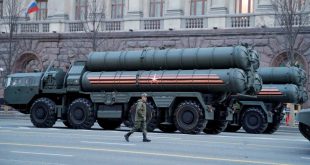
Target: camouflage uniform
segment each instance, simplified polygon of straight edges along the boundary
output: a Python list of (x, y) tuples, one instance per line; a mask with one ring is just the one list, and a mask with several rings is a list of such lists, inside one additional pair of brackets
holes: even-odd
[(130, 141), (128, 139), (130, 135), (137, 131), (141, 129), (143, 133), (143, 141), (145, 142), (149, 142), (150, 140), (146, 138), (147, 133), (146, 126), (146, 104), (141, 98), (137, 103), (135, 117), (134, 127), (132, 128), (130, 132), (128, 132), (125, 136), (126, 141)]
[(141, 100), (138, 100), (136, 108), (135, 119), (134, 126), (130, 132), (131, 133), (133, 133), (141, 129), (144, 134), (146, 134), (147, 133), (146, 128), (146, 105), (143, 101), (143, 100), (139, 99)]

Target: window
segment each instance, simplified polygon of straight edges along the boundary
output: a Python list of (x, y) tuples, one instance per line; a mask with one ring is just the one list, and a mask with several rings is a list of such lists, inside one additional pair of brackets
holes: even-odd
[(48, 0), (38, 0), (37, 3), (39, 10), (36, 14), (36, 20), (45, 20), (47, 18), (47, 14), (48, 8), (47, 9)]
[(39, 85), (40, 81), (40, 78), (38, 77), (34, 77), (30, 76), (32, 77), (14, 77), (8, 78), (6, 83), (6, 87), (11, 86), (35, 86)]
[(150, 15), (148, 16), (153, 17), (162, 17), (163, 15), (164, 4), (164, 0), (150, 0)]
[(0, 0), (0, 18), (4, 17), (3, 16), (3, 0)]
[(191, 15), (205, 15), (207, 12), (207, 0), (192, 0), (191, 3)]
[(249, 13), (253, 13), (254, 7), (253, 8), (254, 4), (253, 6), (253, 0), (236, 0), (235, 3), (235, 5), (236, 13), (243, 14)]
[(303, 11), (305, 7), (305, 0), (298, 0), (298, 11)]
[(88, 11), (87, 12), (88, 6), (88, 0), (76, 0), (76, 4), (75, 17), (76, 20), (85, 20), (87, 19)]
[(124, 0), (112, 0), (111, 13), (111, 18), (115, 19), (118, 18), (123, 18), (124, 13), (124, 9), (125, 5), (124, 4)]

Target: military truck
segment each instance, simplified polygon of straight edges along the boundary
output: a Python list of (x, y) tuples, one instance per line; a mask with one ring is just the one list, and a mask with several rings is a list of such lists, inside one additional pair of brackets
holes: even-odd
[(306, 110), (301, 110), (297, 115), (297, 119), (299, 122), (299, 130), (302, 135), (310, 141), (310, 109), (304, 109)]
[[(197, 134), (206, 128), (207, 121), (226, 121), (232, 117), (231, 102), (228, 98), (232, 95), (254, 95), (261, 90), (261, 78), (254, 75), (259, 66), (259, 57), (255, 50), (242, 46), (233, 47), (199, 48), (154, 50), (148, 49), (133, 51), (97, 52), (90, 53), (86, 61), (80, 60), (73, 63), (67, 73), (51, 64), (45, 72), (29, 73), (18, 73), (7, 76), (4, 94), (5, 103), (24, 113), (29, 113), (33, 125), (37, 127), (52, 127), (57, 119), (61, 119), (67, 127), (78, 129), (90, 129), (96, 121), (103, 129), (116, 129), (123, 121), (127, 120), (132, 108), (142, 92), (147, 92), (150, 102), (148, 108), (152, 115), (148, 128), (154, 129), (158, 127), (164, 131), (178, 130), (183, 133), (190, 134)], [(222, 125), (213, 124), (211, 129), (216, 129)]]
[(248, 133), (266, 133), (271, 134), (275, 132), (279, 127), (281, 121), (283, 117), (283, 109), (287, 103), (302, 104), (308, 100), (307, 90), (304, 87), (307, 80), (306, 76), (305, 71), (299, 68), (295, 67), (263, 67), (258, 70), (258, 74), (260, 75), (262, 79), (264, 84), (262, 90), (258, 94), (256, 98), (249, 98), (237, 97), (237, 101), (234, 107), (235, 111), (233, 119), (226, 127), (225, 131), (230, 132), (234, 132), (238, 131), (242, 127)]

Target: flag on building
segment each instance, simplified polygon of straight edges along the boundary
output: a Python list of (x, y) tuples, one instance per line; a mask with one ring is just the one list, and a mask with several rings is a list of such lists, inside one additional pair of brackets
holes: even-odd
[(36, 1), (32, 1), (28, 6), (27, 14), (34, 13), (32, 12), (37, 12), (39, 9)]

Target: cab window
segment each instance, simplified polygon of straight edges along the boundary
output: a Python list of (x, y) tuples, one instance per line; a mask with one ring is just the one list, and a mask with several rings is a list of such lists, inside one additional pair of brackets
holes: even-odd
[(12, 86), (37, 86), (39, 83), (40, 79), (36, 77), (12, 77), (10, 81), (11, 82), (6, 83), (9, 84)]

